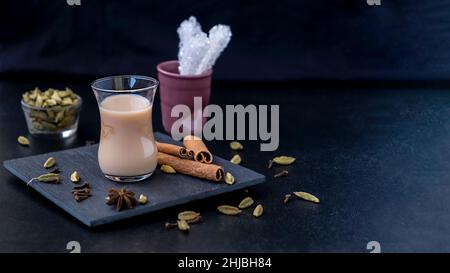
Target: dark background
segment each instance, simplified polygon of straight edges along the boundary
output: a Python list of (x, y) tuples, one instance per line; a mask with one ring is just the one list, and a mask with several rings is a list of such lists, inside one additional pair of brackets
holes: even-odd
[[(416, 1), (382, 0), (382, 6), (368, 6), (365, 0), (255, 1), (193, 1), (81, 0), (81, 6), (68, 6), (65, 0), (15, 1), (0, 1), (0, 127), (0, 161), (82, 146), (86, 140), (99, 140), (98, 108), (89, 86), (92, 80), (101, 76), (130, 73), (156, 76), (156, 63), (176, 58), (178, 46), (177, 27), (183, 19), (195, 14), (205, 30), (218, 23), (229, 24), (233, 32), (233, 39), (214, 68), (211, 102), (222, 106), (229, 104), (280, 105), (280, 148), (273, 152), (259, 152), (259, 141), (244, 141), (243, 166), (266, 175), (266, 183), (249, 189), (191, 203), (95, 229), (88, 229), (21, 182), (4, 168), (0, 168), (0, 252), (67, 252), (66, 243), (75, 239), (81, 243), (83, 252), (365, 252), (368, 241), (380, 241), (382, 252), (450, 252), (450, 94), (449, 90), (450, 68), (450, 2), (442, 0)], [(19, 103), (23, 92), (37, 86), (42, 89), (71, 87), (84, 98), (77, 136), (60, 142), (30, 137)], [(255, 220), (248, 209), (239, 217), (219, 216), (215, 207), (222, 204), (237, 204), (245, 195), (264, 205), (264, 217)], [(166, 221), (172, 221), (181, 210), (198, 210), (204, 217), (205, 223), (195, 226), (188, 235), (175, 230), (167, 231), (162, 227)], [(267, 161), (277, 155), (291, 155), (297, 158), (296, 163), (288, 168), (290, 176), (280, 179), (272, 178), (282, 167), (267, 169)], [(283, 205), (282, 200), (286, 193), (300, 190), (313, 193), (321, 199), (320, 205), (299, 201)], [(227, 141), (208, 142), (217, 156), (232, 158)], [(162, 131), (160, 106), (157, 93), (153, 119), (155, 131)], [(29, 136), (31, 147), (21, 147), (16, 140), (19, 135)]]
[(450, 55), (448, 50), (450, 42), (450, 2), (443, 0), (415, 1), (408, 0), (381, 1), (382, 6), (369, 6), (365, 0), (315, 0), (289, 1), (285, 0), (269, 1), (265, 0), (229, 1), (218, 0), (198, 1), (81, 0), (81, 6), (69, 6), (65, 0), (10, 0), (1, 2), (0, 15), (0, 76), (44, 75), (97, 76), (129, 73), (155, 75), (155, 65), (161, 61), (177, 58), (178, 38), (176, 30), (181, 21), (192, 15), (196, 16), (205, 32), (218, 23), (230, 25), (233, 33), (232, 41), (216, 65), (214, 78), (218, 80), (269, 81), (314, 79), (361, 80), (447, 80), (450, 76)]

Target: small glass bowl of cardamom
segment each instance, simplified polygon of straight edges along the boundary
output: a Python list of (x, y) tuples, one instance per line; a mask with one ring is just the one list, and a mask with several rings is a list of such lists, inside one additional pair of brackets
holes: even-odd
[(50, 88), (45, 91), (41, 91), (37, 86), (35, 89), (24, 93), (21, 102), (26, 121), (29, 131), (33, 136), (58, 137), (66, 138), (75, 134), (78, 127), (78, 121), (82, 103), (82, 98), (69, 88), (61, 90)]

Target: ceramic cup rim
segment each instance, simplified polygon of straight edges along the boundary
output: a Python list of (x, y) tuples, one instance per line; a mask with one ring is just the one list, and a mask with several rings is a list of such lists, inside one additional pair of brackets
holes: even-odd
[(168, 60), (170, 61), (165, 61), (158, 64), (157, 67), (157, 71), (160, 73), (173, 78), (186, 79), (197, 79), (211, 77), (213, 71), (214, 70), (210, 69), (204, 73), (199, 75), (182, 75), (168, 71), (163, 69), (163, 66), (170, 64), (177, 63), (178, 65), (178, 60)]

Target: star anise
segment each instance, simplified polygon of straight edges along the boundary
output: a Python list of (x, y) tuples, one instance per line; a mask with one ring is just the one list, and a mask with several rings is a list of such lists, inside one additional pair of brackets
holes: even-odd
[(130, 209), (135, 207), (137, 205), (137, 201), (135, 197), (135, 193), (128, 191), (124, 188), (120, 189), (111, 188), (108, 192), (108, 196), (106, 197), (107, 201), (106, 203), (109, 205), (116, 205), (116, 210), (119, 211), (126, 205)]

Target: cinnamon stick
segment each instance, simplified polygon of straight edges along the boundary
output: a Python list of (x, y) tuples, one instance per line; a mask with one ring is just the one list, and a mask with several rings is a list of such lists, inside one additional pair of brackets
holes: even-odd
[(158, 152), (158, 165), (169, 165), (174, 168), (177, 172), (188, 175), (204, 179), (215, 181), (220, 181), (223, 179), (224, 173), (223, 167), (213, 164), (206, 164), (199, 162), (187, 159), (183, 159), (166, 153)]
[(189, 159), (193, 157), (194, 156), (194, 152), (183, 147), (172, 144), (166, 143), (156, 142), (157, 146), (157, 150), (160, 152), (177, 156), (181, 158), (185, 158)]
[(213, 160), (213, 156), (204, 143), (199, 137), (191, 135), (187, 136), (184, 136), (183, 143), (187, 149), (192, 150), (194, 153), (194, 160), (200, 162), (210, 164)]

